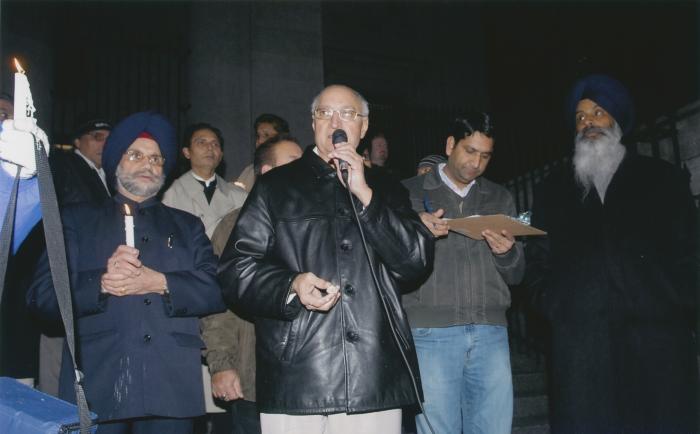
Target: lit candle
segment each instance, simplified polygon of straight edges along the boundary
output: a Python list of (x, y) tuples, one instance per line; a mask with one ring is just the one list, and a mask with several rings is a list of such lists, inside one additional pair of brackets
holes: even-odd
[(14, 60), (17, 71), (14, 75), (14, 117), (15, 123), (20, 123), (20, 127), (28, 119), (33, 119), (35, 110), (28, 80), (24, 70), (16, 58)]
[(125, 218), (125, 223), (126, 245), (131, 247), (135, 247), (134, 238), (134, 222), (132, 213), (128, 204), (124, 204)]

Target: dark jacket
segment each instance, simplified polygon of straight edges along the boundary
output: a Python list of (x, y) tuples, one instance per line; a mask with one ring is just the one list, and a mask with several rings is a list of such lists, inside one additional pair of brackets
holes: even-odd
[(109, 193), (102, 182), (97, 172), (79, 155), (73, 152), (66, 152), (58, 150), (53, 150), (50, 155), (50, 163), (54, 181), (58, 202), (61, 207), (72, 204), (88, 202), (95, 204), (100, 204), (110, 197)]
[[(148, 294), (117, 297), (101, 294), (100, 281), (108, 259), (125, 238), (122, 204), (128, 199), (118, 196), (98, 206), (85, 204), (68, 207), (62, 213), (75, 315), (79, 365), (85, 375), (84, 385), (88, 401), (101, 420), (109, 420), (150, 416), (190, 417), (205, 413), (199, 351), (205, 346), (200, 338), (198, 317), (225, 309), (215, 276), (216, 260), (201, 221), (188, 213), (167, 207), (153, 198), (139, 204), (128, 202), (134, 211), (135, 238), (141, 263), (166, 275), (169, 295)], [(45, 316), (57, 317), (58, 311), (47, 258), (45, 254), (40, 262), (29, 296), (31, 305)], [(60, 381), (60, 397), (74, 402), (72, 366), (64, 361)]]
[(530, 281), (538, 281), (537, 304), (552, 323), (552, 430), (558, 433), (582, 432), (609, 433), (696, 433), (697, 368), (692, 331), (696, 310), (696, 290), (694, 249), (695, 217), (687, 177), (671, 165), (658, 159), (628, 155), (623, 159), (608, 188), (603, 204), (593, 188), (584, 200), (570, 167), (553, 174), (536, 193), (531, 224), (548, 232), (548, 237), (529, 240), (527, 250)]
[[(419, 290), (404, 295), (403, 300), (412, 327), (444, 327), (468, 324), (485, 324), (507, 326), (505, 311), (509, 308), (511, 299), (508, 285), (518, 284), (522, 278), (525, 270), (525, 261), (522, 243), (518, 241), (505, 255), (494, 255), (486, 241), (473, 239), (450, 231), (447, 237), (442, 237), (436, 241), (434, 270)], [(428, 207), (435, 211), (442, 208), (445, 212), (443, 217), (452, 219), (476, 215), (502, 214), (515, 216), (516, 210), (513, 198), (507, 189), (482, 177), (478, 177), (467, 196), (463, 198), (450, 189), (441, 179), (438, 166), (432, 172), (406, 180), (404, 184), (409, 191), (413, 209), (421, 213)]]
[[(273, 170), (258, 179), (242, 210), (233, 234), (222, 255), (219, 268), (219, 278), (228, 299), (244, 313), (256, 317), (257, 397), (260, 410), (267, 413), (312, 414), (365, 412), (396, 408), (416, 402), (411, 379), (395, 343), (372, 280), (369, 266), (347, 193), (336, 178), (334, 170), (308, 147), (301, 159)], [(370, 203), (365, 210), (357, 204), (369, 249), (369, 254), (402, 346), (411, 365), (417, 386), (420, 391), (419, 372), (409, 326), (400, 302), (399, 283), (413, 281), (424, 276), (432, 260), (433, 238), (411, 208), (406, 190), (398, 184), (367, 170), (365, 176), (374, 192)], [(291, 281), (302, 272), (312, 272), (338, 286), (343, 296), (328, 313), (313, 312), (303, 308), (297, 297), (287, 304)]]

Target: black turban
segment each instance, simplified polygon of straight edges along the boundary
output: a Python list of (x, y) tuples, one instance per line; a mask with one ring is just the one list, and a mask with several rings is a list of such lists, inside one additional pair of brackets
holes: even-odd
[(102, 166), (105, 170), (106, 178), (110, 185), (114, 185), (116, 169), (123, 155), (140, 134), (147, 133), (156, 141), (165, 160), (163, 172), (166, 176), (175, 166), (177, 155), (177, 148), (175, 130), (168, 120), (162, 114), (151, 112), (138, 112), (127, 117), (118, 123), (111, 132), (105, 145), (102, 156)]
[(576, 110), (578, 102), (584, 99), (590, 99), (603, 108), (613, 117), (620, 127), (624, 134), (631, 132), (634, 124), (634, 107), (632, 99), (628, 91), (623, 84), (610, 76), (599, 74), (594, 74), (581, 79), (575, 83), (570, 94), (567, 106), (567, 112), (569, 121), (574, 123)]

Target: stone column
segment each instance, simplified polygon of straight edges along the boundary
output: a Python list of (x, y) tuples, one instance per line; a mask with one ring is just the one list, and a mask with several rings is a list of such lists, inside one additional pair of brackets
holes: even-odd
[(291, 131), (304, 145), (312, 141), (309, 107), (311, 100), (323, 86), (321, 7), (319, 2), (287, 3), (251, 3), (198, 1), (192, 5), (190, 38), (191, 50), (188, 81), (191, 107), (187, 116), (189, 122), (209, 122), (221, 129), (225, 139), (225, 161), (227, 165), (226, 179), (235, 178), (246, 165), (251, 163), (254, 150), (254, 133), (252, 124), (256, 116), (262, 113), (274, 113), (289, 121)]

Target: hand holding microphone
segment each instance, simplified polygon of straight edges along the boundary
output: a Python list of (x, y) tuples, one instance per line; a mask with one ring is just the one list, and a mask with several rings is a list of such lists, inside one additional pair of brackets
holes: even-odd
[(332, 134), (332, 143), (335, 149), (329, 154), (336, 162), (337, 172), (342, 184), (352, 192), (360, 201), (365, 206), (369, 205), (372, 195), (372, 189), (367, 185), (364, 172), (365, 166), (361, 155), (356, 152), (355, 147), (348, 143), (348, 138), (346, 132), (341, 129), (336, 129)]

